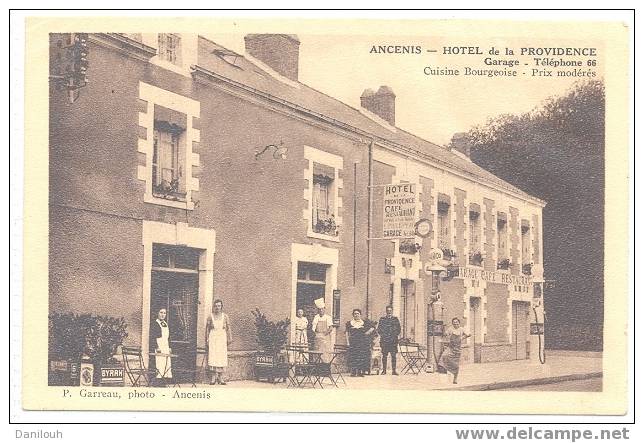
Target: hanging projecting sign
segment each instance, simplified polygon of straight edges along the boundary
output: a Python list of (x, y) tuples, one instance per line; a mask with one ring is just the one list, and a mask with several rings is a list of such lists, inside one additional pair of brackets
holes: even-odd
[(408, 183), (395, 184), (385, 185), (384, 189), (383, 222), (383, 238), (412, 238), (415, 236), (416, 210), (416, 184)]

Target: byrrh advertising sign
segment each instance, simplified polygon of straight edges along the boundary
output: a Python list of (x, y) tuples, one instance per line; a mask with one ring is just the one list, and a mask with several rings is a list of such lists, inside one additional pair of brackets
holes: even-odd
[(402, 238), (415, 236), (416, 210), (416, 184), (407, 183), (385, 185), (384, 190), (383, 221), (383, 238)]

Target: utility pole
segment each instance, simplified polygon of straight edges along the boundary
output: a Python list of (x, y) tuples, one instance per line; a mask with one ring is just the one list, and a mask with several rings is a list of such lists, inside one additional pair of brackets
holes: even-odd
[(367, 258), (366, 295), (365, 318), (369, 318), (369, 300), (371, 288), (371, 278), (372, 256), (372, 249), (371, 245), (372, 239), (372, 216), (373, 208), (372, 210), (373, 187), (373, 148), (374, 142), (372, 138), (369, 144), (368, 151), (368, 201), (367, 242)]

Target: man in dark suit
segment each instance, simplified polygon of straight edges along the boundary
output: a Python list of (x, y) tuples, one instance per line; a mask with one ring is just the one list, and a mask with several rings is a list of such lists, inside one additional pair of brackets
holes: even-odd
[(393, 306), (386, 306), (386, 316), (380, 318), (377, 329), (380, 336), (380, 343), (383, 359), (383, 375), (387, 373), (387, 355), (391, 353), (392, 373), (394, 375), (399, 375), (396, 371), (396, 359), (398, 340), (401, 330), (399, 319), (393, 315)]

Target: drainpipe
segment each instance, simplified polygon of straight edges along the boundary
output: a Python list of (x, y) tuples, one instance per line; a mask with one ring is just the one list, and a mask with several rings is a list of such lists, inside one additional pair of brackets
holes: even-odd
[(368, 149), (368, 200), (367, 241), (367, 260), (366, 295), (365, 318), (369, 318), (369, 300), (371, 288), (371, 277), (372, 255), (372, 249), (371, 244), (373, 236), (372, 235), (372, 216), (373, 208), (372, 210), (373, 187), (373, 150), (374, 140), (372, 139), (369, 144)]

